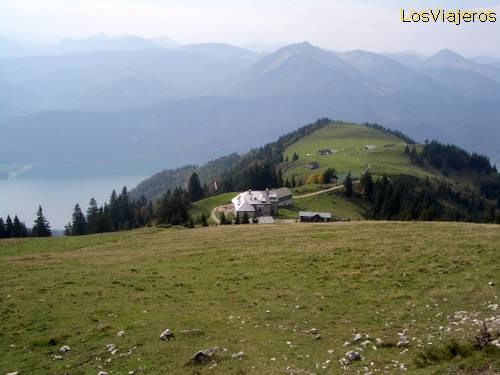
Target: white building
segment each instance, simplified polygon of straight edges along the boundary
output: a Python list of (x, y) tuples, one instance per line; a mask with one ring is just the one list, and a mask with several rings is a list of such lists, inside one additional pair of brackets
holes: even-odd
[(248, 190), (248, 191), (241, 193), (231, 200), (235, 209), (235, 213), (238, 217), (242, 217), (246, 212), (249, 217), (254, 217), (271, 216), (278, 212), (279, 207), (284, 207), (292, 204), (292, 193), (288, 188), (284, 187), (275, 190), (257, 191)]

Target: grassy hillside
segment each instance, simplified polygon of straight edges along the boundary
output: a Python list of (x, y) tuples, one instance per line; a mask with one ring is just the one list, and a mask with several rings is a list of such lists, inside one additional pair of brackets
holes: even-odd
[[(472, 374), (474, 369), (483, 369), (483, 374), (500, 372), (500, 351), (491, 346), (480, 352), (468, 343), (478, 331), (477, 321), (488, 319), (488, 326), (499, 325), (498, 294), (500, 226), (445, 223), (405, 223), (362, 222), (318, 225), (299, 224), (266, 226), (253, 225), (203, 228), (192, 230), (152, 229), (76, 238), (0, 240), (0, 373), (17, 371), (21, 374), (97, 374), (101, 369), (111, 374), (166, 374), (212, 373), (217, 374), (330, 374), (345, 373), (338, 361), (348, 352), (364, 345), (363, 360), (352, 362), (347, 373), (390, 373), (429, 374), (453, 373)], [(196, 350), (218, 347), (213, 363), (195, 366), (187, 363)], [(169, 327), (176, 336), (169, 342), (160, 341), (159, 334)], [(398, 334), (406, 329), (409, 347), (397, 347)], [(64, 354), (58, 353), (61, 345), (69, 345), (72, 350)], [(231, 354), (245, 352), (244, 359), (232, 359)], [(360, 342), (353, 341), (356, 334), (362, 334)], [(318, 330), (319, 336), (310, 332), (313, 328)], [(459, 344), (451, 344), (454, 337)]]
[[(330, 167), (335, 168), (340, 175), (352, 170), (353, 175), (359, 176), (366, 167), (370, 165), (372, 174), (377, 175), (411, 174), (417, 176), (424, 177), (433, 173), (433, 171), (413, 165), (408, 156), (404, 155), (405, 142), (395, 136), (366, 126), (342, 123), (333, 123), (301, 139), (286, 149), (285, 154), (291, 162), (294, 153), (299, 154), (299, 160), (286, 164), (286, 176), (295, 175), (303, 180), (312, 174), (321, 172)], [(308, 169), (306, 164), (318, 161), (320, 168), (314, 170)], [(318, 150), (337, 150), (331, 155), (319, 155)], [(372, 149), (366, 149), (365, 146), (376, 146)]]

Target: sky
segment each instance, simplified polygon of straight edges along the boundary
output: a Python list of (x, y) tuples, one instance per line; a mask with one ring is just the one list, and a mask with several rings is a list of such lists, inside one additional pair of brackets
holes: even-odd
[[(35, 41), (56, 41), (64, 37), (82, 38), (101, 33), (113, 35), (131, 34), (149, 38), (167, 36), (181, 43), (222, 42), (240, 45), (261, 40), (267, 43), (286, 43), (308, 41), (319, 46), (339, 51), (361, 49), (377, 52), (391, 52), (407, 50), (416, 50), (427, 55), (447, 47), (468, 56), (490, 55), (500, 57), (500, 0), (411, 1), (377, 0), (338, 1), (333, 0), (104, 0), (0, 0), (0, 35)], [(449, 9), (492, 9), (497, 11), (499, 20), (495, 23), (481, 24), (467, 24), (458, 27), (451, 24), (403, 24), (400, 20), (400, 9), (414, 9), (416, 3), (419, 9), (442, 7)]]

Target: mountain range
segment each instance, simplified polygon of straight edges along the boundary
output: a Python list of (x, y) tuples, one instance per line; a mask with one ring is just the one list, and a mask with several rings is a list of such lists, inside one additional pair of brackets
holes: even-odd
[(38, 56), (0, 58), (0, 128), (4, 136), (0, 140), (0, 164), (35, 164), (48, 166), (88, 164), (111, 171), (126, 163), (149, 173), (159, 168), (169, 168), (189, 163), (200, 163), (223, 154), (245, 151), (319, 117), (327, 117), (358, 122), (377, 122), (406, 133), (417, 140), (434, 139), (460, 145), (471, 151), (486, 153), (497, 164), (500, 160), (500, 147), (492, 140), (500, 138), (500, 67), (494, 58), (468, 59), (452, 51), (444, 50), (428, 58), (412, 51), (393, 54), (379, 54), (359, 50), (340, 53), (319, 48), (306, 42), (285, 46), (272, 53), (264, 54), (225, 44), (213, 43), (180, 46), (133, 37), (113, 38), (100, 36), (84, 41), (65, 40), (58, 45), (64, 53)]

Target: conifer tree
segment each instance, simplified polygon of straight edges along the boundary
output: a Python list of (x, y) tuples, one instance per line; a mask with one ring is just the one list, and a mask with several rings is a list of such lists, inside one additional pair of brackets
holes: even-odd
[(97, 205), (97, 203), (93, 196), (89, 202), (89, 206), (87, 210), (86, 220), (87, 220), (88, 233), (97, 233), (102, 232), (100, 226), (100, 215), (101, 213)]
[(0, 217), (0, 238), (6, 238), (6, 231), (5, 224), (3, 220), (4, 219)]
[(351, 174), (351, 172), (349, 172), (346, 177), (343, 184), (344, 186), (344, 194), (349, 197), (353, 195), (353, 184)]
[(9, 215), (8, 215), (6, 219), (6, 225), (5, 223), (6, 233), (6, 238), (9, 238), (13, 236), (13, 224), (12, 220)]
[(193, 172), (190, 177), (188, 183), (188, 191), (191, 202), (194, 202), (199, 200), (203, 198), (204, 194), (204, 192), (200, 182), (198, 174), (195, 172)]
[(366, 170), (361, 177), (360, 181), (362, 188), (362, 190), (364, 197), (371, 201), (373, 197), (374, 186), (374, 182), (373, 181), (372, 176), (369, 170)]
[(40, 205), (37, 211), (35, 221), (32, 230), (32, 236), (37, 237), (49, 237), (52, 235), (50, 225), (47, 219), (44, 217), (42, 208)]
[(11, 237), (17, 238), (22, 237), (22, 226), (20, 221), (17, 215), (15, 215), (13, 222), (12, 234)]
[(79, 204), (75, 204), (74, 211), (72, 216), (71, 229), (71, 235), (75, 236), (79, 235), (83, 235), (87, 234), (87, 223), (85, 217), (80, 208)]
[(281, 169), (278, 169), (277, 176), (277, 187), (281, 187), (285, 185), (284, 184), (283, 173)]

